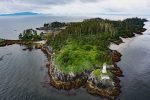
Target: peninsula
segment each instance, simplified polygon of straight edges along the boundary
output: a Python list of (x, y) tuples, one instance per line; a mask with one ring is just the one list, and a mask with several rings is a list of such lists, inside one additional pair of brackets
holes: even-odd
[[(50, 77), (50, 84), (54, 87), (58, 89), (62, 89), (67, 90), (74, 89), (82, 87), (86, 88), (87, 92), (91, 94), (106, 97), (110, 99), (115, 99), (120, 93), (120, 87), (121, 89), (119, 77), (123, 76), (122, 72), (118, 66), (117, 66), (116, 62), (120, 61), (122, 56), (117, 50), (112, 50), (108, 47), (113, 43), (118, 44), (122, 43), (121, 37), (125, 38), (132, 37), (136, 34), (141, 34), (147, 29), (143, 28), (144, 24), (147, 20), (135, 17), (137, 18), (128, 18), (124, 20), (117, 20), (119, 21), (98, 18), (86, 19), (81, 22), (74, 22), (66, 23), (56, 22), (44, 24), (44, 26), (36, 29), (45, 32), (38, 34), (36, 30), (30, 29), (26, 30), (18, 36), (20, 40), (0, 40), (0, 46), (3, 46), (16, 43), (25, 45), (33, 43), (37, 45), (35, 47), (40, 49), (47, 55), (48, 59), (47, 68), (48, 66), (48, 73)], [(42, 40), (46, 41), (46, 43), (36, 43), (36, 41), (40, 41)], [(47, 30), (51, 30), (48, 33)]]

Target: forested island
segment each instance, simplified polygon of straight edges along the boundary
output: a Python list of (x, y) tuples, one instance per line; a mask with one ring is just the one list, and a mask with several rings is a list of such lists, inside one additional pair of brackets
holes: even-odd
[[(126, 38), (135, 36), (135, 34), (141, 34), (147, 29), (143, 28), (144, 24), (147, 20), (135, 17), (137, 18), (128, 18), (124, 20), (120, 20), (116, 21), (112, 20), (98, 18), (86, 19), (81, 22), (69, 22), (71, 23), (57, 22), (47, 23), (43, 25), (44, 26), (36, 29), (39, 30), (52, 30), (50, 34), (41, 32), (43, 33), (38, 34), (36, 30), (30, 29), (25, 30), (24, 32), (19, 35), (19, 39), (18, 43), (21, 44), (27, 41), (36, 41), (45, 40), (47, 44), (42, 44), (36, 48), (40, 48), (46, 55), (47, 53), (49, 63), (47, 65), (50, 78), (50, 84), (58, 89), (62, 89), (69, 90), (74, 88), (78, 88), (82, 86), (85, 87), (90, 94), (99, 95), (111, 99), (115, 99), (119, 95), (120, 91), (120, 81), (117, 77), (123, 76), (122, 72), (116, 64), (116, 62), (120, 61), (121, 55), (118, 51), (114, 50), (110, 50), (109, 45), (110, 47), (111, 43), (119, 44), (123, 42), (120, 37)], [(4, 43), (5, 39), (0, 45), (7, 45), (8, 41)]]
[(55, 22), (50, 23), (46, 23), (42, 26), (44, 27), (36, 28), (38, 30), (49, 30), (60, 29), (69, 25), (67, 23), (55, 21)]

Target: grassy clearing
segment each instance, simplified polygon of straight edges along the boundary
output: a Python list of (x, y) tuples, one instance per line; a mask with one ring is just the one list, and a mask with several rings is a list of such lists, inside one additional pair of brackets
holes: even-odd
[[(93, 70), (96, 65), (100, 67), (102, 66), (104, 62), (106, 62), (106, 60), (104, 59), (106, 55), (104, 51), (98, 51), (96, 47), (97, 46), (91, 45), (81, 45), (74, 41), (70, 41), (72, 42), (68, 42), (67, 45), (64, 46), (61, 50), (56, 53), (55, 58), (55, 63), (58, 67), (59, 70), (65, 73), (69, 73), (72, 72), (77, 73), (81, 73), (86, 70)], [(107, 60), (108, 63), (110, 61), (108, 60)]]

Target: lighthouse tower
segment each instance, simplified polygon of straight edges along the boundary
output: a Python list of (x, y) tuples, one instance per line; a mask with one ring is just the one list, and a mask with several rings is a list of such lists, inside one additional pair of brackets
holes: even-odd
[(101, 77), (102, 80), (107, 80), (111, 78), (107, 75), (107, 71), (106, 68), (107, 66), (105, 62), (103, 65), (103, 67)]
[(106, 67), (106, 63), (104, 63), (103, 66), (102, 72), (103, 74), (107, 73)]

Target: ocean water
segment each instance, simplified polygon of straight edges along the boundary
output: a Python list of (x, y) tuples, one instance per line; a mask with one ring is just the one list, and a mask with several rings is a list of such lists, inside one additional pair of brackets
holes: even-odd
[[(91, 100), (96, 97), (87, 94), (85, 90), (85, 89), (82, 88), (77, 90), (72, 90), (68, 92), (55, 89), (49, 85), (48, 81), (49, 83), (48, 71), (45, 65), (46, 65), (47, 60), (46, 55), (45, 55), (39, 50), (34, 49), (31, 51), (23, 51), (22, 49), (26, 48), (26, 47), (18, 45), (13, 45), (5, 47), (0, 47), (0, 100), (68, 100), (87, 99)], [(96, 100), (100, 99), (98, 98), (96, 98)], [(84, 96), (87, 95), (86, 97)]]
[(149, 58), (150, 58), (150, 38), (150, 22), (146, 22), (145, 28), (147, 28), (147, 31), (143, 33), (145, 34), (140, 36), (139, 36), (133, 39), (128, 45), (128, 46), (121, 51), (122, 55), (123, 55), (121, 60), (118, 64), (123, 71), (124, 77), (120, 78), (121, 79), (122, 91), (122, 92), (119, 97), (118, 100), (149, 100), (150, 98), (150, 62)]
[(13, 17), (9, 16), (0, 16), (0, 37), (6, 39), (18, 39), (18, 35), (23, 32), (23, 30), (32, 28), (35, 29), (35, 28), (43, 26), (44, 23), (49, 23), (55, 21), (67, 22), (74, 21), (80, 21), (84, 18), (82, 17), (71, 17), (65, 16), (61, 17), (57, 16), (53, 16), (35, 15), (37, 16), (31, 15), (33, 16), (11, 16)]
[[(58, 90), (52, 87), (48, 84), (49, 80), (47, 69), (45, 65), (47, 61), (46, 56), (39, 50), (34, 49), (31, 51), (23, 51), (22, 49), (27, 48), (19, 45), (10, 45), (12, 46), (0, 47), (0, 100), (105, 100), (107, 99), (97, 96), (93, 96), (87, 93), (85, 89), (83, 88), (78, 89), (69, 91)], [(122, 86), (121, 90), (122, 92), (117, 99), (120, 100), (149, 100), (150, 98), (150, 59), (149, 61), (150, 55), (150, 27), (150, 23), (146, 21), (145, 26), (148, 30), (142, 36), (136, 37), (129, 43), (128, 47), (124, 48), (121, 52), (123, 56), (122, 55), (122, 60), (117, 64), (123, 71), (124, 77), (120, 78), (121, 80), (121, 86)], [(17, 39), (19, 33), (28, 28), (35, 28), (41, 26), (46, 22), (59, 21), (67, 22), (72, 21), (80, 21), (87, 17), (69, 17), (47, 16), (20, 16), (18, 17), (0, 17), (0, 38), (13, 39)], [(118, 20), (116, 19), (121, 19), (134, 16), (124, 15), (103, 15), (94, 17), (99, 17), (113, 19)], [(148, 16), (138, 16), (140, 17), (150, 19)]]

